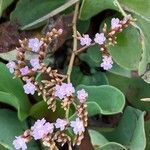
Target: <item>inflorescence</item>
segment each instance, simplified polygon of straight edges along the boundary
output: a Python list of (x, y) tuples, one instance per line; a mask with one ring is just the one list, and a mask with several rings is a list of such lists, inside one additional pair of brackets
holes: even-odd
[(111, 26), (109, 30), (107, 32), (107, 26), (105, 23), (101, 33), (97, 33), (96, 32), (95, 37), (92, 44), (92, 39), (91, 39), (88, 34), (84, 34), (82, 37), (80, 33), (78, 33), (78, 35), (77, 39), (80, 40), (80, 44), (83, 46), (89, 47), (87, 46), (98, 44), (102, 53), (102, 58), (103, 56), (102, 63), (100, 65), (104, 70), (108, 70), (112, 68), (113, 62), (112, 58), (108, 50), (108, 46), (117, 44), (116, 38), (117, 40), (116, 34), (121, 32), (131, 24), (134, 20), (135, 19), (132, 19), (131, 15), (127, 15), (127, 16), (122, 19), (124, 20), (120, 20), (117, 18), (112, 18), (111, 22)]
[[(20, 77), (25, 83), (23, 87), (25, 93), (33, 95), (36, 91), (40, 96), (41, 94), (48, 105), (48, 108), (55, 112), (56, 108), (56, 100), (60, 100), (61, 106), (66, 112), (65, 118), (57, 118), (55, 123), (46, 122), (44, 118), (40, 120), (37, 120), (31, 128), (27, 130), (21, 135), (17, 137), (13, 142), (15, 149), (27, 150), (27, 143), (33, 139), (36, 140), (41, 140), (44, 146), (49, 147), (50, 150), (58, 149), (56, 143), (61, 143), (61, 145), (68, 143), (69, 150), (71, 150), (71, 145), (80, 145), (81, 141), (84, 136), (85, 128), (87, 127), (88, 115), (86, 108), (86, 101), (88, 97), (88, 93), (83, 89), (76, 91), (72, 84), (63, 82), (67, 79), (67, 75), (60, 74), (58, 71), (53, 69), (44, 63), (48, 52), (48, 48), (52, 41), (57, 38), (62, 34), (63, 30), (52, 29), (52, 31), (48, 32), (45, 36), (40, 39), (36, 38), (29, 39), (19, 40), (20, 46), (17, 50), (17, 61), (11, 61), (6, 65), (9, 69), (11, 73), (14, 73), (15, 77)], [(130, 24), (133, 20), (129, 14), (122, 21), (117, 18), (113, 18), (111, 21), (111, 26), (109, 31), (107, 31), (107, 25), (105, 24), (101, 33), (96, 33), (93, 44), (88, 34), (81, 36), (81, 34), (77, 33), (78, 37), (76, 37), (80, 42), (80, 44), (86, 48), (94, 44), (98, 44), (102, 53), (102, 63), (99, 65), (105, 69), (103, 70), (108, 70), (112, 68), (113, 62), (112, 58), (108, 51), (108, 46), (111, 45), (117, 44), (116, 39), (116, 34), (120, 32)], [(76, 114), (74, 120), (69, 120), (69, 111), (70, 105), (74, 105), (76, 110)], [(32, 53), (36, 56), (27, 61), (26, 54), (28, 53)], [(47, 79), (41, 79), (40, 81), (35, 77), (38, 75), (47, 75)], [(74, 134), (74, 138), (69, 136), (67, 133), (70, 128)]]

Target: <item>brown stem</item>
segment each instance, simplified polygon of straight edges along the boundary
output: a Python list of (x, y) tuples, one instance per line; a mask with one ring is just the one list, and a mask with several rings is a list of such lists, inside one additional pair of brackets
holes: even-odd
[(97, 43), (93, 43), (88, 46), (85, 46), (79, 49), (74, 52), (75, 54), (76, 55), (80, 53), (81, 52), (82, 52), (88, 48), (95, 45)]
[(73, 23), (73, 49), (69, 64), (67, 72), (68, 79), (67, 77), (67, 82), (70, 83), (70, 78), (71, 74), (74, 61), (75, 57), (75, 53), (74, 53), (77, 49), (77, 38), (74, 37), (77, 37), (77, 32), (76, 25), (78, 14), (79, 6), (79, 2), (77, 2), (75, 6), (75, 10), (72, 23)]
[[(77, 36), (77, 32), (76, 25), (78, 14), (79, 6), (79, 2), (77, 2), (75, 6), (75, 10), (72, 23), (73, 23), (73, 49), (71, 57), (68, 68), (67, 73), (67, 82), (70, 83), (70, 78), (71, 74), (74, 61), (75, 57), (76, 56), (74, 52), (77, 50), (77, 39), (75, 37)], [(70, 105), (66, 111), (66, 117), (68, 120), (69, 114)]]

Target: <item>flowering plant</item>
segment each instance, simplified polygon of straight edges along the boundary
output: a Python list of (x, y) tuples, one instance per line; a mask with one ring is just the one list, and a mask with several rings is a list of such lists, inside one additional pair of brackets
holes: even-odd
[[(4, 109), (0, 112), (3, 123), (12, 125), (12, 134), (10, 134), (8, 140), (4, 137), (0, 142), (1, 146), (11, 149), (43, 149), (47, 148), (51, 150), (64, 149), (72, 150), (77, 148), (82, 149), (103, 149), (107, 150), (116, 149), (137, 149), (144, 150), (146, 146), (146, 137), (144, 127), (144, 118), (149, 121), (149, 91), (149, 62), (147, 56), (147, 47), (145, 38), (146, 34), (138, 22), (137, 14), (127, 8), (133, 3), (119, 2), (115, 0), (109, 2), (94, 0), (84, 0), (81, 2), (78, 0), (74, 0), (58, 2), (42, 2), (38, 3), (20, 0), (17, 4), (8, 3), (8, 5), (16, 5), (16, 9), (11, 14), (11, 22), (18, 21), (17, 30), (31, 30), (23, 32), (27, 33), (19, 38), (15, 45), (15, 50), (0, 55), (4, 62), (0, 64), (0, 68), (2, 71), (0, 82), (3, 86), (0, 86), (0, 101), (14, 107), (17, 110), (18, 118), (13, 108)], [(23, 20), (17, 12), (21, 13), (26, 3), (30, 4), (30, 7), (35, 5), (40, 8), (42, 3), (47, 9), (47, 3), (58, 6), (48, 14), (36, 20)], [(39, 34), (40, 26), (42, 28), (44, 23), (43, 33)], [(104, 4), (103, 9), (96, 4)], [(72, 6), (74, 8), (73, 12), (68, 9)], [(65, 10), (64, 15), (60, 15), (60, 12)], [(28, 35), (27, 32), (32, 32), (32, 35)], [(33, 8), (33, 12), (36, 12), (36, 8)], [(97, 24), (99, 17), (101, 22)], [(96, 24), (97, 29), (92, 27)], [(90, 13), (92, 7), (95, 9)], [(101, 17), (108, 14), (108, 17)], [(45, 26), (45, 20), (48, 22)], [(33, 31), (34, 28), (38, 30)], [(144, 109), (147, 113), (143, 112)]]

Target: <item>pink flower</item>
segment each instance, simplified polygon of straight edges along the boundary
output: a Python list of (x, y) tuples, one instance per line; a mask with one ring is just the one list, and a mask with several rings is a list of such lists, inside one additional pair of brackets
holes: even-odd
[(59, 98), (59, 99), (63, 99), (65, 96), (65, 89), (60, 85), (56, 85), (55, 88), (55, 96)]
[(54, 128), (53, 124), (51, 123), (46, 122), (46, 121), (44, 118), (40, 120), (37, 120), (33, 126), (31, 128), (32, 132), (32, 136), (33, 136), (35, 140), (41, 139), (42, 138), (46, 135), (53, 132)]
[(55, 126), (56, 128), (60, 128), (61, 131), (63, 131), (68, 123), (66, 120), (60, 119), (58, 118), (56, 121)]
[(77, 119), (74, 121), (69, 122), (72, 123), (70, 125), (73, 129), (73, 130), (76, 135), (81, 135), (85, 130), (83, 123), (79, 118), (75, 118)]
[(97, 33), (96, 34), (94, 39), (95, 43), (97, 43), (101, 45), (104, 44), (104, 43), (106, 39), (106, 36), (105, 38), (104, 33), (99, 33), (101, 34)]
[(72, 84), (73, 83), (67, 83), (69, 84), (63, 83), (62, 82), (62, 87), (65, 91), (65, 96), (69, 97), (70, 96), (75, 92), (75, 90)]
[(33, 83), (32, 84), (30, 80), (27, 80), (25, 85), (23, 87), (26, 94), (30, 94), (33, 95), (35, 93), (36, 89), (35, 85)]
[(63, 33), (63, 29), (59, 29), (58, 31), (61, 35)]
[(84, 103), (87, 97), (88, 97), (88, 93), (83, 89), (78, 91), (77, 92), (77, 97), (81, 103)]
[(38, 58), (34, 58), (30, 60), (31, 66), (34, 68), (31, 70), (36, 71), (41, 68), (39, 61), (39, 59)]
[(90, 39), (88, 34), (84, 34), (86, 35), (83, 35), (83, 37), (80, 37), (80, 43), (83, 47), (84, 45), (89, 46), (90, 45), (92, 40), (91, 41), (91, 37)]
[(111, 29), (113, 29), (117, 28), (121, 26), (120, 24), (120, 20), (117, 18), (112, 18), (111, 23)]
[(130, 14), (128, 15), (123, 18), (123, 22), (124, 24), (131, 19), (132, 19), (131, 15)]
[(15, 148), (15, 149), (19, 149), (26, 150), (27, 148), (26, 142), (25, 139), (20, 136), (16, 137), (16, 138), (13, 142), (13, 144)]
[(112, 58), (113, 57), (109, 56), (104, 55), (102, 61), (103, 61), (100, 66), (103, 67), (104, 70), (108, 70), (112, 68), (113, 60), (112, 62)]
[(60, 98), (58, 99), (63, 99), (63, 98), (71, 96), (75, 91), (75, 90), (71, 83), (65, 84), (67, 83), (62, 83), (62, 85), (56, 85), (55, 88), (55, 96), (58, 97)]
[(21, 75), (23, 76), (28, 74), (29, 73), (29, 69), (28, 66), (24, 66), (26, 67), (20, 69)]
[(28, 46), (28, 47), (32, 49), (33, 52), (38, 52), (38, 51), (40, 47), (43, 43), (42, 41), (38, 41), (40, 40), (36, 38), (32, 38), (34, 39), (29, 39)]
[(14, 73), (15, 68), (16, 66), (15, 62), (11, 61), (10, 62), (6, 64), (6, 67), (9, 69), (10, 73)]

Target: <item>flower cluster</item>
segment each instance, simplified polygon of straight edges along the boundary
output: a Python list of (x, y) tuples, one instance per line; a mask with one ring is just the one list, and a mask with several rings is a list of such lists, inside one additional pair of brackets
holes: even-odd
[[(83, 122), (78, 118), (75, 119), (75, 121), (70, 121), (70, 123), (67, 121), (63, 119), (58, 118), (55, 123), (51, 123), (47, 122), (46, 121), (44, 118), (40, 120), (37, 120), (31, 128), (31, 129), (25, 131), (24, 134), (17, 137), (15, 139), (13, 142), (15, 149), (19, 149), (26, 150), (27, 148), (27, 144), (31, 139), (38, 140), (42, 140), (43, 144), (44, 144), (49, 147), (52, 145), (50, 145), (52, 141), (55, 142), (53, 141), (59, 142), (60, 140), (57, 136), (58, 135), (62, 134), (61, 131), (67, 130), (67, 126), (69, 128), (71, 127), (75, 135), (82, 135), (80, 134), (84, 133), (85, 129)], [(57, 130), (57, 132), (54, 132), (54, 128), (58, 129)], [(47, 141), (47, 139), (51, 139), (51, 141)], [(61, 139), (62, 142), (64, 140), (62, 139)], [(67, 141), (65, 142), (69, 142), (71, 141)], [(28, 133), (28, 134), (26, 133), (27, 131)], [(67, 135), (66, 135), (66, 136), (70, 137)], [(68, 139), (70, 139), (69, 137)]]
[(40, 48), (43, 43), (43, 41), (39, 41), (39, 39), (35, 38), (31, 39), (29, 39), (28, 46), (33, 52), (38, 52)]
[[(71, 82), (69, 80), (67, 84), (63, 82), (69, 77), (67, 75), (59, 74), (58, 71), (53, 69), (45, 64), (44, 60), (48, 52), (48, 48), (52, 41), (62, 34), (63, 30), (61, 29), (53, 29), (49, 32), (43, 37), (41, 39), (35, 38), (20, 40), (20, 46), (17, 50), (17, 61), (11, 61), (6, 65), (10, 72), (14, 73), (15, 77), (20, 77), (25, 83), (23, 87), (25, 93), (33, 95), (37, 91), (38, 95), (42, 94), (43, 98), (47, 103), (49, 108), (53, 111), (57, 110), (56, 109), (56, 100), (59, 99), (62, 107), (65, 111), (65, 119), (57, 118), (55, 122), (51, 123), (46, 121), (44, 118), (36, 121), (32, 127), (24, 132), (23, 135), (17, 136), (13, 143), (15, 149), (27, 150), (27, 143), (32, 139), (37, 140), (41, 140), (44, 146), (48, 147), (51, 149), (58, 149), (56, 145), (58, 142), (62, 144), (68, 143), (69, 148), (73, 144), (80, 145), (81, 141), (84, 136), (85, 129), (87, 126), (88, 121), (88, 117), (87, 106), (86, 101), (88, 97), (88, 94), (85, 89), (81, 89), (76, 91)], [(116, 44), (116, 33), (122, 32), (122, 30), (128, 26), (132, 21), (131, 15), (127, 15), (122, 21), (117, 18), (113, 18), (111, 21), (111, 26), (108, 31), (107, 28), (106, 23), (103, 28), (103, 32), (95, 34), (95, 37), (92, 44), (92, 40), (88, 34), (80, 35), (80, 33), (76, 34), (78, 35), (77, 39), (80, 40), (80, 44), (86, 48), (91, 45), (98, 44), (102, 53), (102, 62), (100, 65), (104, 70), (108, 70), (112, 68), (113, 62), (112, 58), (108, 51), (108, 46)], [(75, 112), (76, 118), (73, 120), (69, 121), (69, 110), (71, 104), (75, 106), (76, 114)], [(26, 51), (36, 54), (35, 57), (31, 58), (30, 60), (26, 60)], [(42, 79), (39, 81), (36, 80), (36, 75), (39, 74), (46, 75), (48, 79)], [(66, 134), (68, 129), (72, 129), (74, 136), (73, 138)], [(74, 142), (70, 141), (73, 139)]]
[(103, 61), (100, 66), (103, 67), (104, 70), (108, 70), (112, 68), (113, 60), (112, 62), (112, 57), (110, 56), (104, 55), (102, 61)]
[[(103, 57), (103, 61), (100, 65), (104, 70), (108, 70), (112, 68), (112, 64), (113, 64), (112, 58), (109, 53), (107, 49), (108, 46), (109, 45), (113, 45), (117, 43), (115, 34), (121, 32), (124, 28), (128, 27), (128, 26), (133, 20), (131, 16), (132, 15), (127, 15), (127, 16), (122, 19), (124, 20), (120, 20), (117, 18), (112, 18), (111, 22), (111, 26), (109, 31), (107, 32), (106, 28), (106, 24), (104, 25), (103, 32), (95, 34), (94, 43), (92, 43), (92, 39), (90, 38), (88, 34), (86, 34), (82, 36), (81, 35), (79, 32), (78, 35), (77, 39), (80, 40), (80, 44), (83, 46), (87, 46), (87, 47), (91, 45), (92, 44), (98, 44), (100, 47)], [(108, 45), (107, 44), (108, 42)]]
[[(62, 145), (68, 141), (68, 145), (71, 144), (71, 137), (62, 131), (64, 131), (71, 127), (75, 135), (75, 143), (79, 145), (81, 141), (84, 136), (85, 127), (87, 127), (87, 116), (86, 105), (85, 103), (88, 96), (87, 92), (83, 88), (75, 93), (75, 89), (71, 83), (64, 83), (63, 80), (66, 79), (66, 76), (57, 73), (57, 70), (53, 70), (49, 67), (46, 66), (43, 62), (45, 55), (48, 43), (47, 39), (51, 41), (50, 37), (47, 37), (40, 40), (36, 38), (22, 41), (20, 41), (21, 46), (22, 47), (18, 48), (17, 61), (15, 62), (10, 62), (6, 65), (9, 68), (10, 72), (15, 74), (15, 76), (20, 77), (25, 81), (23, 88), (25, 93), (33, 95), (36, 91), (40, 94), (42, 94), (44, 98), (46, 98), (47, 103), (52, 110), (54, 111), (56, 107), (55, 102), (56, 104), (56, 98), (60, 99), (62, 104), (62, 108), (67, 111), (67, 110), (73, 102), (76, 106), (76, 112), (77, 118), (73, 121), (68, 122), (68, 119), (63, 119), (57, 118), (56, 123), (51, 123), (47, 122), (44, 118), (36, 121), (34, 125), (22, 135), (17, 137), (13, 142), (15, 149), (23, 149), (23, 150), (27, 149), (27, 144), (31, 139), (38, 140), (42, 140), (44, 146), (51, 147), (53, 144), (56, 148), (56, 142), (62, 142)], [(49, 80), (41, 80), (41, 82), (37, 82), (35, 79), (36, 72), (40, 73), (44, 73), (49, 76)], [(38, 54), (38, 57), (30, 59), (29, 61), (26, 61), (25, 56), (25, 52), (29, 50)], [(52, 32), (56, 32), (55, 30)]]
[[(43, 94), (43, 90), (44, 84), (43, 86), (38, 84), (35, 80), (35, 75), (38, 73), (48, 73), (52, 80), (56, 79), (58, 84), (61, 79), (62, 81), (62, 76), (57, 77), (57, 71), (50, 70), (52, 69), (44, 64), (44, 58), (45, 58), (48, 45), (49, 44), (53, 41), (51, 40), (54, 39), (58, 37), (58, 36), (62, 34), (62, 29), (56, 30), (57, 29), (52, 29), (52, 31), (47, 33), (45, 37), (40, 39), (34, 38), (28, 39), (30, 40), (25, 39), (21, 41), (22, 40), (19, 40), (20, 44), (20, 46), (21, 47), (17, 48), (17, 57), (16, 55), (17, 60), (15, 61), (11, 61), (6, 65), (10, 72), (15, 74), (15, 76), (20, 77), (27, 83), (23, 86), (23, 88), (26, 94), (31, 94), (32, 96), (35, 92), (36, 90), (39, 94)], [(36, 57), (32, 58), (31, 59), (27, 61), (25, 57), (26, 57), (25, 53), (29, 51), (33, 53), (33, 54), (36, 53)]]
[[(60, 85), (56, 85), (55, 88), (55, 96), (61, 99), (64, 99), (64, 101), (66, 97), (74, 97), (75, 101), (76, 99), (78, 100), (73, 102), (77, 105), (76, 110), (77, 108), (77, 114), (76, 112), (77, 117), (74, 121), (70, 121), (70, 123), (68, 120), (64, 119), (57, 118), (56, 122), (55, 123), (51, 123), (47, 122), (46, 121), (44, 118), (40, 120), (37, 120), (31, 128), (28, 133), (28, 136), (25, 136), (24, 134), (21, 136), (16, 137), (16, 138), (13, 142), (15, 149), (20, 149), (26, 150), (27, 148), (27, 144), (25, 144), (31, 140), (31, 139), (38, 140), (42, 140), (43, 144), (46, 146), (50, 147), (52, 145), (49, 143), (57, 141), (61, 141), (63, 142), (62, 145), (66, 142), (68, 141), (68, 145), (70, 143), (70, 139), (69, 135), (64, 135), (63, 131), (67, 130), (68, 128), (72, 128), (74, 135), (75, 133), (75, 138), (76, 144), (80, 145), (82, 138), (83, 140), (85, 129), (86, 126), (87, 128), (87, 116), (86, 105), (85, 103), (88, 96), (88, 94), (84, 89), (78, 90), (76, 96), (75, 94), (75, 90), (72, 84), (70, 83), (63, 83)], [(27, 81), (27, 84), (23, 86), (29, 86), (27, 87), (29, 88), (26, 87), (26, 91), (24, 92), (28, 93), (35, 90), (32, 90), (35, 88), (31, 81)], [(54, 132), (54, 130), (55, 129), (58, 131)], [(63, 133), (63, 135), (59, 135)]]
[(68, 97), (72, 95), (75, 91), (75, 90), (71, 83), (66, 84), (68, 83), (63, 83), (60, 85), (56, 85), (55, 88), (55, 96), (59, 98), (60, 99), (65, 99), (63, 98)]

